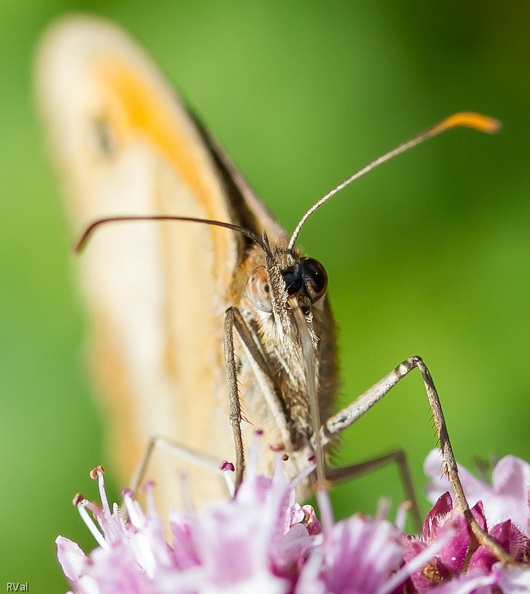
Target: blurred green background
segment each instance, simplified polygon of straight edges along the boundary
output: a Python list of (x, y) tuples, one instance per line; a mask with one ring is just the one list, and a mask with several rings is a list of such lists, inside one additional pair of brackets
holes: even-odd
[[(2, 468), (0, 494), (0, 583), (29, 581), (32, 592), (61, 592), (68, 589), (55, 561), (54, 540), (58, 533), (77, 540), (88, 551), (94, 544), (69, 501), (78, 490), (95, 498), (95, 487), (86, 474), (97, 463), (107, 464), (101, 445), (101, 425), (83, 366), (83, 319), (71, 274), (75, 261), (68, 249), (73, 238), (65, 222), (32, 104), (31, 79), (33, 47), (42, 31), (55, 16), (70, 11), (87, 11), (113, 18), (136, 37), (215, 133), (258, 192), (289, 230), (309, 205), (357, 167), (456, 110), (477, 110), (500, 118), (505, 128), (495, 138), (459, 128), (393, 161), (350, 187), (315, 215), (301, 235), (301, 246), (328, 266), (331, 295), (341, 333), (344, 403), (359, 394), (410, 354), (421, 354), (429, 365), (440, 392), (457, 456), (467, 466), (477, 457), (512, 453), (530, 460), (529, 294), (530, 286), (530, 4), (471, 0), (462, 4), (402, 2), (328, 2), (306, 1), (228, 2), (122, 1), (108, 2), (4, 0), (0, 5), (1, 88), (0, 97), (0, 463)], [(356, 461), (401, 446), (408, 452), (417, 487), (422, 487), (422, 461), (436, 441), (420, 377), (415, 373), (348, 433), (340, 460)], [(360, 509), (373, 513), (381, 494), (399, 501), (401, 491), (395, 467), (338, 488), (334, 495), (337, 516)]]

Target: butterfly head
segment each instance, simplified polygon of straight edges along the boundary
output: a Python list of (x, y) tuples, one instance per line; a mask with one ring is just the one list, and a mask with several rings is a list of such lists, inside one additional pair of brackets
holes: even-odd
[[(294, 311), (299, 311), (311, 330), (315, 310), (322, 310), (323, 302), (327, 288), (327, 274), (323, 265), (315, 259), (304, 256), (296, 249), (285, 248), (281, 242), (271, 248), (266, 233), (259, 247), (263, 248), (264, 258), (255, 261), (256, 265), (248, 276), (246, 284), (246, 292), (249, 302), (261, 319), (269, 319), (273, 322), (280, 340), (285, 340), (292, 335), (293, 326), (296, 327)], [(317, 342), (315, 335), (313, 342)]]

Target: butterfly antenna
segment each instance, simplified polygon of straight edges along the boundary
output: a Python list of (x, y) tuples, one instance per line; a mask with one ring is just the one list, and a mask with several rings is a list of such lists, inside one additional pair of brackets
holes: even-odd
[(493, 118), (473, 112), (458, 112), (446, 118), (437, 124), (401, 144), (377, 158), (344, 180), (326, 194), (311, 207), (301, 218), (292, 235), (289, 244), (288, 249), (292, 251), (303, 226), (310, 216), (327, 201), (344, 188), (354, 181), (383, 163), (388, 161), (400, 154), (445, 131), (460, 126), (472, 128), (485, 133), (496, 133), (501, 127), (500, 122)]
[(156, 221), (176, 221), (198, 223), (226, 228), (239, 232), (248, 237), (267, 252), (267, 247), (261, 238), (256, 235), (246, 228), (230, 223), (220, 221), (190, 217), (167, 215), (132, 215), (130, 216), (114, 216), (98, 219), (88, 226), (74, 245), (73, 249), (75, 253), (79, 253), (86, 245), (95, 230), (106, 224), (121, 222)]

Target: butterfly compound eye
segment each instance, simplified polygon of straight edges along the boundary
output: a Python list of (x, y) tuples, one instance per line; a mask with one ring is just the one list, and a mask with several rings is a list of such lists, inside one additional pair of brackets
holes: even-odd
[(270, 286), (269, 281), (265, 267), (258, 267), (251, 274), (247, 282), (247, 295), (253, 306), (257, 309), (264, 312), (270, 313), (272, 310), (270, 295)]
[(313, 303), (322, 298), (326, 291), (328, 279), (326, 271), (323, 265), (315, 259), (309, 258), (305, 258), (300, 265), (300, 274), (307, 294)]

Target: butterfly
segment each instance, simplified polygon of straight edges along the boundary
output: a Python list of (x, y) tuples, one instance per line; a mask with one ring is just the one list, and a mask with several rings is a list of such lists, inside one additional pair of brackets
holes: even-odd
[[(256, 428), (264, 431), (258, 456), (262, 470), (270, 472), (276, 449), (285, 451), (285, 472), (295, 477), (315, 455), (318, 480), (342, 474), (326, 469), (326, 452), (335, 437), (376, 403), (403, 377), (418, 367), (425, 384), (446, 465), (462, 508), (467, 510), (439, 400), (428, 369), (419, 357), (410, 357), (342, 411), (333, 412), (338, 386), (336, 332), (327, 291), (327, 274), (322, 264), (300, 252), (295, 243), (306, 219), (347, 184), (384, 161), (451, 127), (466, 126), (493, 133), (499, 124), (488, 117), (470, 113), (457, 113), (380, 157), (333, 189), (307, 211), (292, 234), (288, 234), (268, 211), (214, 139), (173, 92), (141, 49), (123, 32), (110, 23), (87, 17), (70, 17), (53, 25), (41, 44), (37, 61), (38, 100), (64, 189), (69, 215), (76, 232), (99, 230), (79, 261), (81, 284), (91, 320), (90, 335), (92, 363), (109, 426), (110, 447), (126, 478), (130, 475), (152, 437), (161, 435), (178, 444), (188, 478), (195, 503), (225, 494), (225, 486), (212, 466), (223, 459), (235, 460), (240, 482), (245, 465), (245, 451)], [(173, 506), (177, 489), (175, 464), (153, 453), (148, 473), (156, 478), (158, 497)]]

